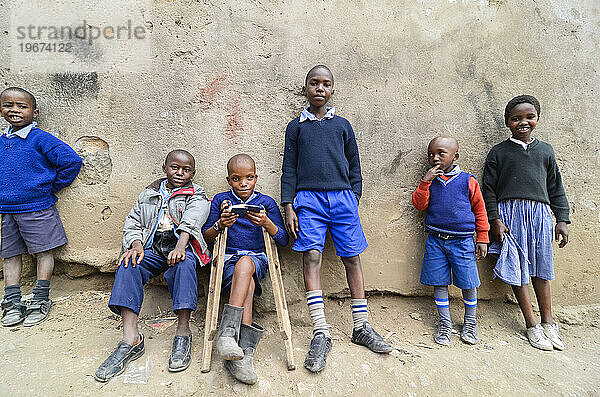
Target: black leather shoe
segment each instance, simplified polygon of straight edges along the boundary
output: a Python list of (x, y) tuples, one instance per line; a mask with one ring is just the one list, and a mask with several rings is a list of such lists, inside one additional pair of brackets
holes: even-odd
[(323, 332), (317, 332), (314, 336), (311, 342), (310, 348), (308, 352), (304, 363), (304, 367), (310, 371), (316, 373), (321, 371), (325, 368), (326, 362), (326, 358), (332, 346), (332, 342), (330, 337), (327, 337)]
[(368, 322), (364, 322), (360, 329), (354, 329), (351, 340), (353, 343), (361, 345), (368, 347), (372, 351), (378, 353), (389, 353), (393, 350), (392, 346), (388, 343), (372, 328)]
[(191, 350), (192, 334), (187, 336), (175, 336), (173, 342), (172, 351), (169, 359), (168, 370), (171, 372), (179, 372), (184, 370), (188, 368), (191, 362)]
[(124, 372), (130, 362), (137, 359), (143, 355), (145, 351), (144, 344), (144, 338), (142, 334), (140, 334), (141, 341), (137, 345), (133, 346), (121, 341), (105, 361), (100, 366), (95, 373), (94, 377), (97, 381), (106, 382), (112, 378)]

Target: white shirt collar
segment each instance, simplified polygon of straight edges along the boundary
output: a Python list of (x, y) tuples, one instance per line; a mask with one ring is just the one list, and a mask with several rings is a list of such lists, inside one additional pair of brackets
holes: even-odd
[(520, 145), (526, 150), (527, 150), (529, 145), (533, 143), (536, 139), (533, 137), (532, 137), (530, 142), (528, 143), (526, 143), (520, 140), (510, 137), (509, 140)]
[(233, 196), (242, 203), (248, 203), (252, 200), (257, 196), (256, 192), (253, 191), (249, 198), (245, 201), (243, 200), (238, 196), (237, 196), (233, 190), (232, 188), (231, 190), (230, 190)]
[(12, 132), (12, 126), (8, 126), (3, 132), (3, 134), (7, 135), (9, 137), (13, 135), (15, 135), (23, 139), (26, 139), (31, 130), (37, 126), (37, 124), (35, 121), (30, 124), (26, 126), (15, 132)]
[[(305, 107), (307, 108), (304, 108), (300, 115), (299, 122), (303, 122), (307, 120), (312, 121), (320, 121), (314, 114), (309, 111), (309, 107)], [(335, 107), (329, 107), (326, 113), (321, 120), (324, 119), (330, 119), (334, 117), (335, 115)]]

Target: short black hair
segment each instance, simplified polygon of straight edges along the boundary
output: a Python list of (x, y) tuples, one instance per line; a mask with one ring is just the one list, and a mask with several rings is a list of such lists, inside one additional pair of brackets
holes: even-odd
[(189, 152), (185, 150), (181, 149), (175, 149), (168, 153), (165, 159), (165, 166), (169, 160), (172, 156), (178, 155), (182, 155), (186, 156), (190, 158), (195, 168), (195, 159), (193, 155)]
[(228, 160), (227, 165), (227, 169), (228, 175), (229, 175), (231, 171), (231, 167), (235, 164), (242, 162), (246, 162), (251, 163), (255, 170), (256, 172), (256, 167), (254, 159), (249, 155), (247, 154), (241, 153), (235, 155)]
[(20, 87), (8, 87), (1, 92), (3, 93), (0, 93), (0, 97), (5, 93), (9, 91), (14, 91), (22, 93), (29, 96), (30, 99), (34, 110), (37, 109), (37, 102), (35, 96), (26, 90)]
[(504, 113), (505, 123), (509, 122), (508, 121), (509, 115), (513, 108), (520, 104), (527, 103), (531, 104), (536, 110), (539, 118), (540, 115), (541, 108), (538, 100), (534, 96), (528, 95), (520, 95), (511, 99), (507, 104)]
[(308, 83), (309, 77), (312, 72), (318, 69), (323, 69), (327, 70), (330, 74), (333, 82), (334, 78), (333, 79), (333, 74), (329, 68), (325, 65), (320, 64), (311, 68), (308, 72), (305, 79), (305, 85)]

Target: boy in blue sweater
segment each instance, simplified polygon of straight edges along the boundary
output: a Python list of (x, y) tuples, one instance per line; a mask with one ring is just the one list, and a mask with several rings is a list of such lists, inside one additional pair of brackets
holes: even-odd
[(354, 327), (351, 342), (365, 346), (377, 353), (390, 353), (392, 348), (369, 324), (363, 277), (359, 256), (367, 247), (358, 212), (358, 204), (362, 191), (362, 180), (358, 148), (352, 127), (347, 120), (335, 114), (335, 108), (326, 106), (329, 99), (334, 92), (334, 80), (331, 71), (325, 65), (317, 65), (310, 70), (306, 77), (304, 91), (310, 105), (302, 111), (301, 115), (290, 122), (286, 128), (284, 156), (281, 181), (281, 202), (285, 209), (286, 225), (296, 240), (293, 249), (303, 253), (303, 267), (307, 302), (313, 325), (313, 339), (303, 366), (313, 372), (319, 372), (325, 368), (327, 354), (331, 348), (331, 338), (325, 318), (320, 278), (321, 262), (326, 233), (329, 228), (337, 252), (345, 266), (352, 301), (351, 305)]
[[(3, 314), (2, 326), (12, 326), (23, 322), (25, 326), (33, 326), (45, 320), (48, 316), (51, 305), (49, 297), (50, 281), (54, 266), (53, 249), (63, 245), (68, 241), (55, 204), (57, 198), (55, 194), (63, 188), (70, 185), (78, 174), (82, 161), (71, 147), (56, 137), (38, 128), (34, 120), (39, 114), (34, 96), (23, 88), (9, 87), (0, 94), (0, 106), (2, 117), (11, 125), (0, 135), (0, 175), (0, 203), (1, 233), (0, 257), (4, 258), (3, 265), (5, 292), (1, 305)], [(37, 256), (37, 278), (31, 303), (26, 307), (21, 304), (20, 280), (22, 267), (21, 255), (28, 252)]]
[[(257, 376), (253, 367), (254, 352), (264, 329), (252, 321), (253, 298), (262, 294), (261, 281), (266, 275), (268, 264), (265, 250), (262, 227), (270, 234), (278, 245), (285, 247), (288, 243), (288, 237), (281, 214), (276, 202), (269, 196), (254, 191), (258, 177), (256, 173), (254, 160), (246, 154), (236, 154), (227, 163), (227, 181), (232, 190), (217, 194), (212, 200), (210, 214), (202, 229), (205, 241), (211, 243), (224, 228), (229, 227), (223, 277), (223, 289), (230, 289), (229, 301), (224, 307), (222, 318), (217, 337), (216, 347), (219, 355), (225, 359), (225, 366), (236, 379), (247, 384), (256, 384)], [(260, 212), (248, 211), (244, 217), (234, 214), (229, 207), (238, 204), (245, 204), (263, 207)]]

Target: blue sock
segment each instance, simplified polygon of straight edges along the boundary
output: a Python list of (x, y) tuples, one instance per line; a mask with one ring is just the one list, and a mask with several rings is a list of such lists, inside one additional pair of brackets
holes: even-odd
[(38, 301), (49, 300), (50, 280), (36, 280), (36, 282), (35, 287), (34, 287), (32, 292), (34, 296), (32, 301)]
[(434, 286), (434, 297), (439, 317), (440, 323), (447, 323), (450, 327), (452, 323), (451, 320), (449, 306), (449, 301), (448, 286)]
[(9, 301), (11, 301), (15, 303), (19, 303), (21, 300), (21, 293), (20, 286), (18, 283), (17, 285), (13, 285), (7, 286), (4, 287), (4, 300)]
[(462, 292), (465, 309), (464, 322), (467, 323), (476, 323), (477, 296), (477, 291), (476, 287), (471, 289), (463, 289)]

